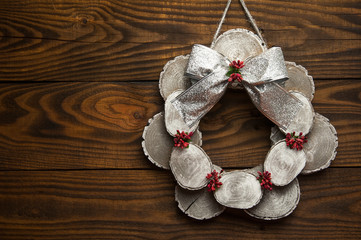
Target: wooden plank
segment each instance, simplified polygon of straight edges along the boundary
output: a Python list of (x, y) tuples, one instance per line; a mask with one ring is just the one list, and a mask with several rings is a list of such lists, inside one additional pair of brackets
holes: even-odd
[[(159, 93), (158, 82), (136, 83), (64, 83), (0, 84), (0, 153), (1, 159), (0, 170), (17, 169), (52, 169), (155, 168), (144, 155), (141, 146), (141, 136), (148, 119), (164, 109), (164, 102)], [(251, 167), (262, 163), (270, 147), (269, 133), (272, 123), (260, 114), (253, 105), (244, 91), (228, 90), (219, 103), (202, 119), (200, 128), (203, 133), (203, 147), (214, 163), (223, 167)], [(359, 143), (361, 136), (361, 103), (359, 97), (361, 81), (351, 80), (346, 81), (326, 80), (316, 82), (316, 94), (313, 102), (315, 111), (327, 117), (336, 128), (339, 139), (338, 155), (331, 166), (360, 166), (361, 147)]]
[(293, 213), (285, 219), (277, 222), (266, 222), (253, 219), (241, 210), (229, 209), (212, 221), (199, 222), (188, 217), (178, 209), (174, 197), (175, 186), (170, 173), (166, 171), (139, 170), (55, 171), (20, 171), (0, 172), (0, 230), (2, 239), (118, 239), (122, 237), (128, 239), (150, 239), (155, 237), (159, 239), (211, 239), (215, 238), (234, 239), (315, 239), (359, 239), (361, 235), (361, 220), (359, 207), (361, 187), (360, 181), (361, 172), (354, 168), (343, 168), (339, 169), (329, 169), (319, 174), (304, 176), (299, 179), (302, 193), (300, 203)]
[[(210, 35), (206, 41), (199, 41), (197, 35), (192, 39), (192, 43), (182, 44), (172, 44), (156, 42), (132, 43), (92, 43), (44, 39), (24, 38), (0, 37), (0, 62), (0, 81), (111, 81), (158, 80), (164, 65), (176, 56), (189, 54), (193, 43), (197, 43), (209, 45), (212, 36)], [(360, 64), (361, 60), (361, 39), (337, 40), (337, 41), (326, 39), (316, 40), (308, 39), (304, 41), (292, 40), (268, 42), (272, 45), (282, 46), (286, 61), (292, 61), (304, 66), (314, 78), (336, 79), (347, 78), (360, 78), (361, 74)]]
[[(0, 36), (21, 37), (44, 39), (72, 40), (86, 42), (141, 42), (191, 43), (197, 38), (202, 38), (201, 42), (210, 42), (226, 4), (226, 0), (221, 1), (207, 0), (183, 0), (151, 1), (141, 0), (136, 2), (131, 0), (117, 1), (105, 0), (101, 1), (37, 0), (25, 2), (20, 0), (3, 0), (0, 4)], [(360, 28), (361, 5), (357, 0), (345, 0), (341, 1), (333, 0), (311, 0), (299, 2), (292, 1), (270, 0), (246, 0), (247, 6), (263, 31), (266, 38), (270, 37), (272, 40), (277, 35), (277, 41), (284, 41), (292, 39), (298, 42), (307, 39), (361, 39)], [(227, 15), (224, 30), (239, 27), (250, 27), (247, 21), (239, 3), (235, 0), (232, 4)]]
[[(180, 1), (109, 1), (63, 1), (58, 0), (14, 1), (0, 1), (0, 57), (0, 81), (105, 81), (156, 80), (165, 63), (176, 56), (189, 53), (193, 43), (209, 45), (226, 2), (212, 0)], [(360, 25), (361, 7), (357, 0), (345, 0), (341, 3), (335, 0), (311, 0), (303, 3), (287, 1), (287, 10), (285, 10), (285, 1), (277, 1), (247, 1), (250, 9), (262, 29), (270, 46), (274, 45), (281, 46), (288, 61), (294, 61), (306, 67), (315, 78), (335, 79), (346, 78), (359, 78), (361, 74), (361, 29)], [(233, 1), (232, 5), (223, 30), (239, 27), (251, 29), (237, 1)]]

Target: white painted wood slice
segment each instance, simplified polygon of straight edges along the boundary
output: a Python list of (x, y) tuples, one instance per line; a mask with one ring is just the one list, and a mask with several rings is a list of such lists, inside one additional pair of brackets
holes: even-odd
[(205, 176), (212, 171), (212, 165), (211, 161), (208, 156), (201, 147), (191, 143), (188, 148), (181, 149), (175, 146), (171, 154), (170, 165), (172, 172), (179, 185), (183, 188), (191, 190), (197, 190), (207, 186), (208, 180)]
[(178, 130), (186, 132), (193, 132), (197, 129), (199, 122), (199, 121), (191, 128), (190, 129), (171, 102), (174, 99), (183, 91), (179, 90), (178, 90), (169, 95), (165, 103), (165, 122), (166, 128), (168, 132), (171, 136), (175, 136)]
[[(215, 170), (219, 173), (221, 172), (222, 168), (220, 166), (213, 164), (212, 167), (212, 171)], [(225, 173), (224, 169), (223, 172), (224, 173)]]
[(247, 58), (256, 56), (260, 54), (266, 50), (266, 48), (264, 44), (258, 36), (252, 32), (248, 30), (244, 29), (234, 29), (227, 31), (220, 35), (217, 39), (214, 44), (213, 49), (227, 57), (230, 61), (237, 60), (245, 61)]
[(201, 147), (203, 143), (202, 138), (202, 133), (198, 128), (194, 133), (192, 137), (191, 136), (191, 141), (192, 143), (197, 145)]
[(293, 122), (291, 122), (287, 129), (283, 132), (286, 134), (289, 133), (296, 132), (297, 136), (302, 131), (303, 135), (307, 135), (312, 127), (315, 113), (313, 107), (311, 103), (302, 93), (296, 92), (290, 92), (293, 96), (297, 97), (303, 104), (303, 106), (296, 116)]
[(322, 170), (328, 167), (335, 158), (337, 153), (338, 139), (336, 130), (332, 124), (330, 123), (328, 119), (320, 114), (316, 113), (316, 114), (312, 130), (307, 136), (308, 142), (304, 144), (304, 150), (306, 154), (307, 158), (305, 167), (302, 171), (303, 174), (308, 174)]
[(251, 208), (244, 211), (249, 214), (249, 215), (259, 219), (268, 220), (274, 220), (278, 219), (283, 218), (291, 214), (297, 206), (299, 202), (300, 198), (300, 187), (297, 178), (287, 185), (288, 186), (280, 187), (274, 186), (272, 191), (264, 190), (263, 196), (259, 204)]
[(305, 166), (306, 160), (306, 153), (302, 150), (290, 149), (286, 144), (285, 140), (282, 140), (272, 146), (267, 155), (264, 164), (264, 171), (267, 171), (271, 173), (271, 180), (274, 185), (279, 186), (284, 186), (288, 184), (295, 179)]
[(181, 55), (176, 57), (172, 60), (168, 61), (166, 65), (163, 67), (163, 71), (160, 73), (160, 77), (159, 82), (160, 93), (164, 100), (166, 100), (168, 96), (172, 93), (177, 90), (185, 90), (191, 86), (191, 80), (184, 75), (188, 63), (189, 55), (185, 56)]
[(143, 133), (142, 138), (143, 136), (144, 141), (142, 141), (142, 147), (145, 154), (152, 163), (161, 168), (170, 169), (169, 164), (171, 154), (174, 144), (173, 137), (170, 136), (166, 130), (165, 126), (164, 117), (164, 112), (159, 112), (161, 113), (156, 114), (153, 118), (149, 119), (149, 125), (145, 127)]
[[(265, 44), (261, 40), (257, 35), (250, 31), (245, 29), (233, 29), (228, 31), (227, 31), (220, 35), (217, 39), (212, 47), (213, 49), (227, 57), (230, 61), (237, 60), (245, 61), (247, 58), (256, 56), (260, 54), (266, 50)], [(233, 88), (241, 88), (242, 85), (235, 82), (235, 83), (229, 85)]]
[(217, 201), (221, 204), (227, 207), (243, 209), (247, 209), (252, 207), (256, 205), (260, 200), (262, 196), (262, 190), (259, 182), (254, 175), (241, 170), (237, 170), (223, 174), (220, 180), (223, 184), (220, 188), (215, 191), (214, 195)]
[(200, 190), (193, 191), (184, 189), (176, 185), (175, 194), (175, 199), (178, 203), (178, 207), (186, 214), (191, 217), (198, 220), (203, 220), (212, 218), (217, 216), (221, 214), (226, 208), (222, 205), (217, 202), (214, 197), (212, 192), (208, 192), (207, 187)]
[(271, 129), (270, 139), (271, 141), (271, 146), (278, 142), (279, 141), (286, 138), (285, 134), (281, 131), (280, 130), (277, 126), (273, 126)]
[(300, 92), (305, 96), (307, 97), (309, 101), (313, 101), (312, 100), (314, 96), (315, 90), (314, 82), (312, 76), (308, 76), (308, 71), (303, 67), (300, 65), (296, 65), (296, 63), (292, 62), (286, 62), (285, 61), (288, 72), (289, 78), (288, 80), (284, 82), (284, 88), (289, 91), (296, 91)]
[[(148, 120), (148, 126), (145, 127), (142, 136), (144, 140), (142, 142), (142, 147), (145, 154), (152, 163), (159, 167), (166, 169), (170, 169), (169, 163), (172, 150), (173, 150), (174, 142), (173, 137), (170, 136), (165, 127), (164, 112), (160, 112)], [(202, 135), (198, 128), (191, 138), (192, 143), (202, 146)]]
[(259, 164), (261, 165), (257, 165), (257, 166), (252, 168), (240, 170), (243, 171), (244, 171), (253, 175), (257, 178), (259, 176), (258, 171), (261, 172), (263, 172), (263, 164)]

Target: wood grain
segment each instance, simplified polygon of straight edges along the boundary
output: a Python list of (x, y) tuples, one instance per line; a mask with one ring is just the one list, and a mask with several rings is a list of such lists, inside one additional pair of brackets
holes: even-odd
[(312, 76), (309, 76), (307, 70), (301, 66), (296, 64), (295, 62), (286, 62), (286, 64), (288, 72), (288, 77), (289, 79), (283, 83), (282, 84), (283, 87), (289, 91), (296, 91), (300, 92), (305, 96), (306, 96), (308, 100), (312, 101), (313, 97), (314, 97), (315, 89), (313, 80)]
[[(133, 168), (155, 168), (144, 155), (141, 147), (142, 133), (149, 119), (162, 110), (164, 102), (158, 91), (158, 83), (60, 83), (0, 84), (0, 150), (1, 162), (0, 169), (58, 169)], [(263, 162), (270, 147), (269, 135), (272, 124), (256, 110), (244, 91), (236, 90), (228, 90), (224, 97), (201, 121), (200, 129), (203, 133), (203, 148), (215, 164), (225, 167), (243, 168), (255, 166)], [(331, 166), (360, 166), (361, 148), (357, 139), (361, 139), (361, 103), (359, 94), (361, 87), (361, 81), (335, 81), (316, 81), (316, 93), (313, 103), (315, 111), (327, 117), (336, 128), (339, 139), (338, 155)]]
[(208, 156), (200, 146), (190, 143), (187, 148), (183, 149), (177, 147), (173, 148), (171, 155), (169, 164), (171, 171), (179, 186), (185, 189), (192, 190), (199, 190), (206, 187), (209, 181), (204, 177), (212, 171), (212, 163)]
[[(100, 81), (107, 82), (111, 81), (158, 80), (163, 67), (167, 62), (177, 56), (189, 54), (191, 50), (192, 44), (172, 44), (155, 42), (135, 43), (89, 43), (42, 39), (1, 37), (0, 42), (0, 55), (5, 57), (0, 59), (0, 81)], [(361, 40), (340, 40), (336, 41), (324, 40), (310, 40), (305, 43), (295, 44), (289, 41), (290, 45), (275, 44), (282, 47), (286, 60), (295, 62), (307, 68), (310, 74), (315, 78), (331, 79), (348, 78), (358, 78), (361, 74), (360, 66), (361, 58)], [(195, 36), (196, 43), (209, 45), (209, 42), (200, 42)]]
[(283, 218), (291, 214), (296, 208), (299, 202), (300, 198), (300, 189), (297, 177), (291, 183), (284, 187), (272, 186), (272, 191), (263, 191), (263, 196), (259, 204), (252, 208), (246, 210), (246, 213), (253, 217), (264, 220), (274, 220)]
[[(0, 81), (110, 81), (157, 80), (164, 64), (176, 56), (188, 54), (193, 43), (209, 45), (211, 41), (225, 4), (221, 1), (208, 0), (204, 1), (131, 1), (97, 1), (87, 2), (81, 1), (39, 0), (26, 2), (5, 0), (0, 2), (0, 55), (5, 57), (0, 58)], [(361, 71), (361, 38), (360, 29), (361, 7), (357, 1), (346, 0), (341, 3), (335, 0), (324, 1), (314, 0), (300, 3), (287, 0), (287, 12), (285, 8), (285, 1), (277, 1), (247, 1), (248, 6), (262, 29), (270, 46), (277, 45), (283, 48), (286, 60), (293, 61), (306, 67), (314, 78), (332, 79), (349, 78), (359, 78)], [(250, 29), (237, 1), (234, 1), (227, 18), (224, 30), (240, 27)]]
[(214, 220), (199, 222), (188, 217), (179, 210), (174, 199), (174, 183), (168, 171), (148, 170), (138, 170), (54, 171), (20, 171), (0, 172), (0, 223), (1, 235), (3, 239), (115, 239), (121, 238), (136, 239), (202, 239), (207, 235), (212, 239), (236, 239), (243, 238), (256, 239), (357, 239), (361, 237), (360, 185), (361, 172), (357, 169), (330, 169), (314, 175), (300, 177), (301, 197), (299, 205), (291, 215), (279, 221), (271, 223), (261, 222), (250, 217), (244, 211), (228, 209)]
[[(192, 42), (195, 35), (209, 42), (216, 29), (227, 1), (201, 0), (190, 0), (178, 1), (174, 0), (158, 1), (150, 1), (140, 0), (135, 2), (131, 0), (117, 1), (109, 0), (85, 2), (78, 0), (37, 0), (25, 2), (20, 0), (2, 0), (0, 6), (1, 17), (0, 22), (1, 36), (41, 38), (63, 40), (70, 40), (86, 42), (145, 42), (149, 41), (158, 42), (177, 43)], [(355, 0), (345, 0), (341, 1), (333, 0), (309, 0), (300, 2), (275, 0), (246, 0), (249, 9), (266, 36), (279, 36), (278, 41), (289, 39), (300, 41), (307, 39), (360, 39), (360, 28), (361, 7), (359, 2)], [(227, 15), (224, 27), (225, 30), (239, 26), (249, 27), (244, 14), (238, 1), (233, 1)]]
[(215, 199), (213, 192), (209, 192), (207, 187), (197, 191), (192, 191), (184, 189), (177, 185), (175, 191), (175, 199), (178, 204), (178, 208), (188, 216), (199, 220), (203, 220), (213, 218), (221, 214), (226, 208), (218, 203)]
[[(178, 208), (174, 198), (175, 181), (170, 171), (160, 170), (144, 156), (141, 145), (143, 130), (149, 118), (164, 110), (164, 101), (159, 93), (158, 79), (165, 63), (177, 56), (188, 54), (195, 43), (209, 45), (223, 11), (226, 1), (208, 0), (121, 0), (26, 0), (1, 0), (0, 8), (0, 239), (253, 239), (361, 239), (361, 183), (361, 145), (361, 4), (359, 0), (246, 0), (247, 6), (256, 20), (269, 46), (281, 46), (286, 60), (303, 65), (315, 79), (316, 91), (313, 103), (315, 111), (327, 117), (336, 128), (339, 140), (338, 154), (329, 169), (307, 176), (300, 176), (301, 200), (294, 212), (286, 218), (272, 222), (256, 220), (240, 210), (228, 209), (216, 219), (201, 222), (191, 219)], [(203, 148), (214, 163), (229, 170), (252, 167), (263, 163), (270, 146), (269, 136), (272, 124), (256, 110), (244, 91), (228, 90), (226, 94), (201, 122), (200, 129), (203, 133)], [(238, 28), (251, 29), (238, 2), (234, 0), (221, 31)]]
[[(308, 143), (309, 144), (305, 145), (304, 151), (306, 154), (306, 164), (302, 172), (303, 174), (307, 174), (316, 172), (324, 169), (328, 167), (337, 155), (338, 140), (335, 128), (329, 123), (328, 119), (323, 116), (319, 114), (316, 114), (312, 131), (307, 137)], [(319, 141), (312, 141), (313, 138), (317, 139)]]
[(264, 170), (270, 173), (272, 179), (272, 183), (277, 186), (285, 186), (289, 184), (297, 177), (304, 167), (307, 159), (306, 155), (304, 151), (298, 151), (289, 148), (284, 140), (282, 140), (272, 146), (266, 157), (264, 164)]
[(248, 209), (253, 207), (259, 203), (263, 195), (263, 192), (260, 184), (256, 177), (252, 174), (245, 171), (239, 170), (234, 171), (230, 171), (222, 174), (220, 182), (223, 184), (214, 192), (214, 196), (217, 202), (227, 207), (239, 209)]

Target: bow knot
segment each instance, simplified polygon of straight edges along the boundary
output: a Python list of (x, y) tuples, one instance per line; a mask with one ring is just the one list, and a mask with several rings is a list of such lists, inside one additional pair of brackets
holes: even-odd
[[(244, 61), (244, 66), (238, 70), (242, 77), (241, 83), (248, 93), (255, 106), (267, 117), (283, 130), (286, 130), (302, 106), (302, 102), (290, 94), (276, 83), (288, 79), (287, 69), (285, 65), (282, 50), (278, 47), (273, 47), (255, 57), (249, 58)], [(178, 111), (188, 126), (191, 127), (197, 122), (216, 104), (226, 91), (228, 84), (230, 65), (231, 61), (221, 54), (214, 50), (205, 46), (197, 44), (193, 46), (189, 59), (185, 75), (196, 81), (192, 86), (175, 98), (172, 103)]]

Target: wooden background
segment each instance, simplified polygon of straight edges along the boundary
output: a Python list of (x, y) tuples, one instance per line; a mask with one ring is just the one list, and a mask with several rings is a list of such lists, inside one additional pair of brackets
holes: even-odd
[[(338, 131), (339, 141), (338, 155), (330, 168), (312, 175), (299, 177), (302, 195), (300, 203), (292, 215), (284, 219), (270, 222), (255, 220), (240, 210), (227, 209), (222, 215), (214, 219), (201, 222), (189, 218), (179, 210), (174, 200), (175, 182), (170, 172), (157, 168), (148, 161), (141, 149), (141, 136), (148, 119), (163, 109), (164, 102), (159, 93), (158, 78), (164, 64), (176, 56), (189, 53), (193, 43), (209, 45), (225, 6), (226, 0), (88, 0), (1, 0), (0, 8), (0, 239), (239, 239), (361, 239), (361, 37), (361, 2), (357, 0), (246, 0), (247, 4), (270, 46), (282, 46), (286, 60), (303, 65), (315, 79), (316, 91), (313, 103), (315, 111), (329, 118)], [(229, 90), (224, 97), (201, 122), (205, 150), (214, 163), (228, 169), (252, 167), (263, 162), (269, 147), (270, 122), (257, 111), (244, 92)], [(251, 29), (238, 2), (234, 0), (227, 16), (223, 30), (240, 27)]]

